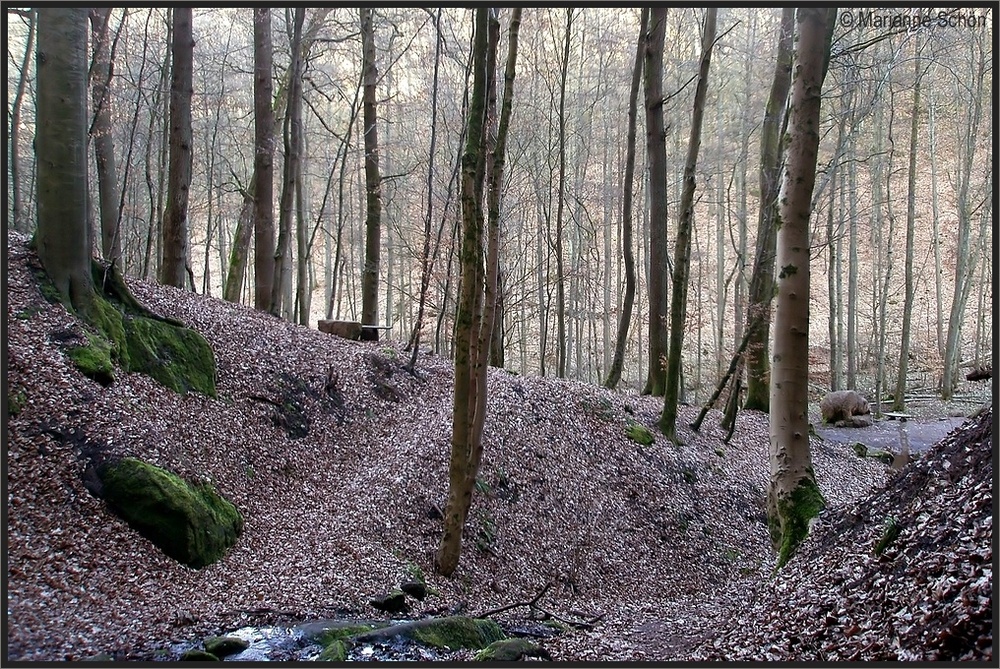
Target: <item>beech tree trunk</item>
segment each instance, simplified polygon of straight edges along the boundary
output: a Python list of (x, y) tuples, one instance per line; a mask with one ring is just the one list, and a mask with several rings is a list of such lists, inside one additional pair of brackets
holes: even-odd
[(795, 7), (787, 7), (782, 10), (775, 67), (761, 131), (759, 183), (760, 191), (760, 204), (758, 216), (756, 255), (748, 289), (747, 330), (750, 334), (746, 352), (747, 394), (743, 408), (768, 412), (769, 408), (769, 380), (768, 343), (770, 335), (771, 303), (773, 294), (776, 223), (781, 164), (782, 129), (785, 121), (785, 109), (791, 80), (793, 39)]
[[(274, 112), (272, 105), (272, 56), (271, 11), (269, 7), (254, 7), (254, 119), (255, 141), (254, 173), (251, 186), (253, 194), (254, 282), (254, 307), (261, 311), (270, 312), (275, 269), (274, 252), (275, 244), (273, 188)], [(237, 301), (239, 293), (231, 299)]]
[(604, 386), (613, 390), (620, 381), (624, 362), (624, 357), (636, 289), (636, 276), (632, 234), (633, 230), (632, 212), (633, 200), (633, 183), (635, 175), (637, 120), (637, 101), (641, 77), (646, 27), (649, 15), (649, 9), (644, 7), (641, 12), (640, 25), (630, 89), (626, 146), (626, 159), (623, 186), (622, 235), (621, 241), (625, 272), (625, 287), (613, 359)]
[(670, 333), (664, 394), (664, 406), (659, 423), (660, 430), (669, 441), (679, 443), (676, 433), (676, 423), (680, 383), (683, 337), (687, 313), (687, 297), (690, 269), (690, 250), (694, 211), (695, 175), (700, 145), (712, 50), (716, 35), (717, 7), (709, 7), (706, 11), (697, 87), (695, 92), (691, 131), (684, 171), (679, 223), (675, 247), (672, 291)]
[(778, 568), (784, 565), (807, 533), (809, 520), (823, 508), (824, 501), (815, 480), (809, 445), (808, 398), (809, 291), (809, 222), (819, 140), (821, 91), (827, 68), (836, 9), (803, 7), (797, 9), (798, 46), (789, 113), (787, 159), (779, 200), (779, 216), (776, 246), (778, 275), (775, 309), (775, 334), (769, 417), (770, 447), (770, 483), (768, 493), (768, 516), (772, 542), (778, 551)]
[(177, 6), (173, 10), (172, 67), (170, 106), (170, 150), (166, 208), (163, 221), (163, 258), (160, 270), (160, 283), (180, 288), (184, 287), (188, 254), (188, 230), (187, 211), (192, 169), (192, 127), (191, 104), (193, 89), (193, 73), (192, 66), (194, 42), (192, 32), (192, 7)]
[(87, 221), (87, 136), (88, 132), (87, 93), (87, 40), (88, 10), (84, 7), (67, 8), (42, 6), (38, 9), (36, 118), (37, 192), (38, 218), (36, 237), (39, 260), (67, 305), (86, 313), (92, 309), (96, 296), (91, 270), (92, 233)]
[(566, 116), (565, 111), (566, 91), (573, 13), (573, 7), (567, 7), (563, 55), (561, 66), (558, 126), (559, 130), (558, 146), (559, 164), (555, 243), (556, 275), (557, 359), (557, 377), (565, 379), (567, 360), (566, 306), (565, 295), (565, 277), (563, 253), (563, 218), (565, 198), (566, 164)]
[(362, 306), (361, 323), (366, 324), (376, 324), (378, 317), (378, 289), (381, 225), (381, 193), (378, 154), (376, 95), (377, 72), (375, 62), (374, 31), (371, 8), (361, 7), (360, 12), (364, 85), (363, 100), (363, 126), (365, 157), (366, 220), (365, 257), (362, 285)]
[(663, 106), (663, 56), (667, 7), (652, 7), (650, 11), (649, 22), (646, 28), (644, 71), (645, 79), (645, 104), (649, 182), (649, 245), (648, 296), (649, 303), (648, 344), (649, 355), (647, 379), (642, 394), (663, 396), (666, 383), (665, 359), (667, 348), (667, 280), (668, 274), (666, 253), (667, 243), (667, 201), (665, 132)]

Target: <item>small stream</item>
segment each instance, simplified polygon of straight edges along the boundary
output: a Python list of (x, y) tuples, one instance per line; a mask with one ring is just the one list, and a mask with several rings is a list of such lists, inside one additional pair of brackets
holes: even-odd
[(820, 425), (816, 426), (816, 433), (827, 441), (850, 444), (859, 442), (865, 445), (871, 450), (885, 450), (895, 453), (901, 450), (903, 440), (907, 441), (911, 452), (915, 453), (925, 451), (957, 427), (963, 424), (968, 418), (946, 417), (938, 419), (911, 419), (904, 421), (882, 419), (875, 422), (872, 426), (864, 428), (838, 427)]

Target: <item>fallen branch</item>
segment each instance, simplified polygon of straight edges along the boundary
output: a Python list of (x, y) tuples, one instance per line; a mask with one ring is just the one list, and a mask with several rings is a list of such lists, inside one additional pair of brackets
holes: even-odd
[(546, 594), (553, 584), (549, 582), (530, 600), (518, 602), (493, 609), (477, 615), (473, 618), (481, 619), (493, 616), (506, 611), (521, 607), (526, 607), (543, 615), (543, 619), (552, 619), (579, 629), (593, 629), (596, 623), (605, 617), (606, 614), (601, 614), (588, 621), (576, 621), (561, 617), (538, 605), (539, 600)]

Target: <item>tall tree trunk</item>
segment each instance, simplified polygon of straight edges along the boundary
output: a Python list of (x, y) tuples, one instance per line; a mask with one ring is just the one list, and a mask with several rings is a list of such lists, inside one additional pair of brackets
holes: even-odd
[(650, 9), (644, 7), (641, 12), (640, 25), (630, 89), (626, 146), (626, 157), (623, 186), (622, 233), (622, 247), (625, 271), (625, 288), (613, 360), (604, 386), (613, 390), (621, 380), (626, 345), (634, 301), (636, 286), (635, 262), (633, 253), (632, 228), (633, 184), (635, 173), (637, 121), (637, 102), (642, 70), (645, 34)]
[(695, 92), (691, 131), (684, 171), (684, 184), (680, 206), (680, 215), (674, 255), (674, 269), (672, 279), (672, 292), (669, 352), (667, 357), (666, 384), (664, 394), (664, 406), (659, 423), (661, 431), (669, 441), (680, 443), (676, 433), (676, 423), (679, 391), (681, 382), (681, 361), (683, 337), (687, 313), (687, 297), (690, 269), (690, 250), (694, 211), (695, 175), (700, 144), (712, 50), (716, 33), (717, 7), (708, 7), (706, 12), (697, 87)]
[(932, 203), (932, 242), (934, 258), (936, 334), (937, 351), (943, 360), (945, 350), (943, 299), (943, 268), (941, 258), (940, 222), (939, 191), (937, 175), (937, 158), (936, 105), (933, 95), (933, 87), (930, 87), (928, 103), (929, 113), (928, 126), (931, 175)]
[(787, 7), (782, 10), (775, 67), (761, 131), (759, 184), (760, 190), (760, 204), (758, 218), (756, 254), (748, 291), (747, 330), (750, 334), (746, 356), (747, 394), (743, 408), (769, 412), (769, 379), (768, 342), (770, 334), (771, 302), (773, 293), (776, 223), (781, 164), (782, 129), (785, 122), (785, 109), (791, 80), (792, 60), (792, 38), (794, 30), (794, 7)]
[[(375, 88), (377, 80), (375, 61), (374, 31), (371, 8), (362, 7), (360, 11), (364, 84), (363, 103), (363, 123), (365, 158), (366, 222), (365, 255), (362, 286), (362, 308), (361, 323), (366, 324), (376, 324), (378, 317), (378, 288), (381, 224), (381, 178), (379, 173), (376, 105)], [(377, 331), (372, 330), (372, 338), (377, 340)]]
[(98, 179), (101, 240), (101, 253), (106, 260), (117, 263), (121, 262), (121, 243), (119, 227), (118, 207), (120, 199), (115, 161), (111, 117), (111, 106), (110, 91), (113, 69), (109, 36), (110, 8), (91, 8), (89, 15), (93, 40), (92, 100), (94, 118), (91, 133), (94, 143)]
[(563, 55), (561, 66), (559, 108), (559, 142), (558, 146), (559, 164), (555, 242), (556, 274), (557, 350), (557, 377), (565, 379), (567, 358), (567, 338), (565, 322), (566, 315), (565, 288), (565, 277), (563, 255), (563, 217), (565, 197), (566, 163), (566, 116), (565, 112), (566, 90), (570, 49), (573, 8), (567, 6)]
[(184, 287), (188, 254), (188, 227), (187, 214), (192, 165), (192, 127), (191, 104), (193, 89), (193, 72), (192, 65), (194, 41), (192, 34), (192, 8), (179, 6), (173, 9), (172, 69), (170, 107), (170, 151), (166, 209), (163, 221), (163, 261), (160, 271), (160, 283), (180, 288)]
[[(982, 114), (982, 89), (988, 57), (986, 48), (977, 42), (972, 45), (973, 57), (977, 62), (977, 70), (970, 80), (976, 83), (969, 89), (973, 98), (970, 102), (968, 114), (964, 120), (960, 149), (961, 162), (959, 167), (957, 200), (958, 230), (954, 290), (948, 325), (945, 352), (942, 388), (942, 399), (951, 400), (959, 379), (959, 368), (962, 350), (962, 329), (968, 295), (975, 264), (971, 249), (971, 241), (973, 208), (969, 200), (969, 194)], [(978, 55), (974, 53), (978, 45), (979, 51)]]
[(408, 345), (411, 349), (409, 368), (412, 373), (415, 368), (418, 355), (428, 289), (434, 260), (437, 253), (437, 245), (435, 245), (433, 257), (431, 253), (431, 226), (433, 215), (433, 190), (435, 155), (437, 136), (437, 121), (439, 74), (442, 42), (441, 25), (441, 7), (435, 12), (435, 56), (431, 97), (431, 114), (428, 168), (426, 184), (427, 195), (424, 223), (423, 249), (421, 259), (421, 280), (416, 321)]
[(644, 73), (645, 77), (645, 104), (649, 182), (649, 265), (647, 278), (649, 303), (648, 344), (649, 357), (647, 379), (642, 394), (663, 396), (666, 384), (665, 358), (667, 350), (667, 283), (668, 273), (666, 253), (667, 245), (667, 200), (665, 131), (663, 105), (663, 56), (667, 7), (653, 7), (650, 11), (649, 22), (646, 29)]
[[(269, 7), (254, 7), (254, 119), (255, 141), (254, 172), (251, 186), (253, 194), (254, 282), (254, 305), (257, 310), (268, 312), (271, 307), (271, 294), (274, 282), (275, 264), (273, 251), (275, 244), (273, 197), (274, 111), (272, 104), (272, 60), (273, 50), (271, 26), (271, 11)], [(227, 299), (237, 300), (239, 290), (234, 298), (227, 295)]]
[(490, 281), (495, 291), (496, 256), (488, 258), (493, 276), (489, 277), (483, 266), (483, 186), (485, 175), (485, 161), (487, 89), (489, 83), (495, 81), (497, 29), (488, 9), (478, 7), (475, 11), (474, 54), (475, 66), (466, 146), (462, 162), (462, 202), (461, 295), (456, 316), (455, 345), (455, 373), (451, 456), (449, 466), (449, 496), (444, 518), (444, 530), (436, 559), (436, 570), (449, 577), (457, 566), (461, 550), (461, 540), (482, 455), (482, 431), (485, 419), (488, 342), (492, 329), (484, 310), (484, 303), (489, 301)]
[(36, 113), (37, 191), (38, 220), (36, 238), (39, 259), (53, 283), (68, 305), (87, 315), (93, 307), (96, 295), (91, 273), (92, 233), (87, 220), (87, 147), (88, 117), (86, 105), (87, 93), (87, 8), (51, 8), (43, 5), (38, 11), (38, 28)]
[(21, 191), (20, 156), (20, 134), (21, 116), (28, 80), (28, 67), (32, 59), (35, 39), (37, 10), (32, 8), (27, 10), (28, 18), (28, 33), (24, 56), (19, 76), (17, 90), (15, 95), (11, 112), (10, 149), (10, 175), (12, 190), (12, 222), (14, 229), (24, 231), (28, 229), (27, 219)]
[(918, 145), (921, 76), (920, 41), (919, 34), (914, 36), (914, 77), (913, 104), (911, 113), (907, 197), (906, 240), (904, 271), (904, 284), (905, 288), (899, 363), (895, 390), (893, 396), (892, 410), (896, 412), (906, 411), (905, 399), (914, 294), (914, 280), (913, 271), (915, 236), (916, 188), (917, 151)]
[(271, 289), (270, 313), (290, 321), (293, 305), (290, 300), (292, 268), (291, 243), (295, 196), (299, 175), (301, 132), (302, 70), (303, 55), (300, 48), (305, 9), (297, 6), (294, 11), (294, 15), (290, 49), (292, 56), (290, 64), (287, 111), (283, 122), (284, 150), (282, 190), (280, 196), (278, 237), (274, 253), (274, 279)]
[(788, 128), (789, 137), (785, 172), (779, 197), (779, 224), (776, 243), (777, 289), (775, 308), (775, 333), (769, 421), (770, 443), (770, 483), (768, 493), (768, 516), (772, 542), (778, 551), (778, 567), (784, 566), (808, 531), (808, 522), (824, 507), (824, 500), (816, 483), (809, 446), (808, 398), (809, 294), (809, 221), (820, 132), (821, 89), (827, 71), (836, 8), (801, 7), (797, 10), (798, 38), (796, 73), (793, 80)]

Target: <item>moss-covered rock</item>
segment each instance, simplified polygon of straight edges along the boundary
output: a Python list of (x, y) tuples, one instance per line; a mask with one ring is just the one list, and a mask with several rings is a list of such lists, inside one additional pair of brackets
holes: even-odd
[(195, 649), (191, 649), (186, 651), (180, 656), (179, 661), (195, 661), (202, 662), (209, 661), (216, 662), (220, 661), (220, 658), (211, 653), (201, 650)]
[(20, 414), (23, 410), (27, 403), (27, 394), (23, 388), (19, 388), (13, 392), (9, 392), (13, 389), (8, 388), (7, 403), (7, 412), (9, 416), (14, 417)]
[(513, 639), (506, 639), (494, 642), (476, 654), (473, 659), (477, 661), (512, 662), (522, 660), (527, 657), (552, 658), (544, 648), (530, 640), (522, 638)]
[(219, 658), (227, 657), (241, 652), (249, 647), (249, 642), (238, 637), (230, 636), (216, 636), (205, 639), (203, 643), (205, 650)]
[(213, 351), (204, 338), (194, 330), (173, 325), (169, 323), (140, 316), (134, 316), (124, 319), (124, 329), (127, 352), (127, 370), (144, 372), (164, 385), (179, 393), (184, 393), (193, 390), (212, 397), (216, 397), (215, 378), (215, 364)]
[(102, 495), (112, 509), (141, 534), (154, 543), (169, 556), (194, 568), (200, 568), (219, 560), (234, 543), (243, 530), (243, 517), (230, 502), (219, 496), (210, 484), (190, 485), (173, 473), (133, 458), (125, 458), (116, 462), (105, 463), (98, 472), (102, 485)]
[(650, 430), (644, 425), (637, 423), (630, 423), (626, 429), (626, 436), (633, 441), (643, 446), (647, 446), (653, 444), (655, 440), (654, 436)]
[(104, 386), (110, 385), (114, 380), (114, 370), (112, 360), (112, 348), (108, 340), (101, 336), (87, 331), (85, 335), (87, 343), (83, 345), (71, 347), (66, 351), (68, 356), (83, 374)]
[(864, 444), (859, 442), (855, 442), (852, 446), (853, 450), (857, 456), (862, 458), (867, 457), (868, 453), (868, 447)]
[(463, 616), (451, 616), (440, 618), (427, 618), (391, 626), (376, 630), (354, 637), (358, 642), (376, 642), (398, 637), (406, 638), (433, 647), (452, 650), (463, 648), (479, 650), (498, 640), (505, 638), (502, 629), (492, 620), (470, 618)]

